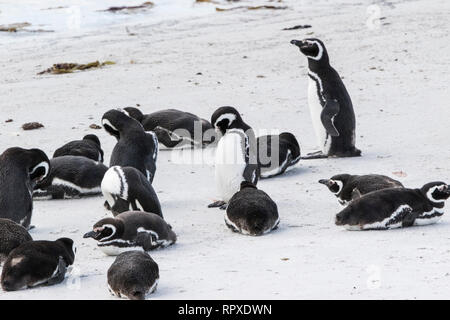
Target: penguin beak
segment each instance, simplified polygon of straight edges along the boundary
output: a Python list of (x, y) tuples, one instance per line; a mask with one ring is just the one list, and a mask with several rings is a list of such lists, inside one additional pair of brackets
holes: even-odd
[(323, 185), (329, 186), (331, 185), (331, 181), (328, 179), (322, 179), (318, 181), (320, 184), (325, 184)]
[(304, 45), (304, 42), (300, 40), (291, 40), (291, 42), (290, 43), (300, 48)]
[(100, 232), (92, 231), (89, 232), (85, 234), (84, 234), (83, 238), (92, 238), (96, 239), (96, 236), (97, 238), (100, 234)]

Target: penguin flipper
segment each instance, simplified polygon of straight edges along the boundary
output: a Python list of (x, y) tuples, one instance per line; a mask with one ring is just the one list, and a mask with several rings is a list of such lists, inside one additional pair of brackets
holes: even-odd
[(331, 136), (339, 136), (339, 133), (335, 126), (333, 122), (335, 116), (339, 113), (340, 109), (339, 103), (334, 99), (327, 99), (324, 107), (321, 113), (321, 121), (328, 134)]
[(352, 200), (358, 199), (358, 198), (362, 197), (361, 192), (356, 188), (355, 187), (352, 191), (352, 192), (351, 196)]
[(67, 270), (67, 265), (63, 257), (60, 256), (59, 259), (58, 263), (57, 268), (53, 276), (47, 281), (46, 285), (52, 285), (60, 283), (63, 281)]

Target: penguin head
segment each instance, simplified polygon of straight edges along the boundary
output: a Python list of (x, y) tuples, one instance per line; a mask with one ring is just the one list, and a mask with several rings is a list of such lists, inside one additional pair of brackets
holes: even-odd
[(242, 128), (243, 121), (238, 111), (234, 107), (228, 106), (224, 106), (217, 109), (213, 114), (211, 118), (211, 123), (216, 130), (220, 131), (224, 135), (227, 129), (236, 128)]
[(27, 156), (29, 160), (28, 170), (30, 179), (33, 185), (34, 185), (46, 179), (49, 173), (51, 168), (50, 161), (47, 156), (42, 150), (38, 149), (31, 149), (27, 151)]
[(105, 130), (110, 134), (115, 137), (119, 140), (121, 132), (127, 129), (137, 128), (142, 126), (139, 122), (131, 117), (121, 109), (113, 109), (108, 111), (103, 115), (102, 120), (102, 124)]
[(316, 38), (308, 38), (301, 40), (292, 40), (291, 43), (299, 48), (302, 53), (310, 60), (324, 62), (328, 62), (328, 55), (325, 47), (322, 41)]
[(91, 141), (93, 142), (100, 147), (101, 147), (101, 144), (99, 139), (97, 135), (93, 134), (88, 134), (83, 137), (83, 140)]
[(55, 241), (56, 242), (61, 244), (65, 249), (68, 254), (69, 261), (65, 261), (70, 265), (73, 264), (75, 256), (76, 251), (76, 247), (74, 246), (74, 242), (72, 239), (64, 237), (65, 238), (60, 238)]
[(129, 116), (140, 122), (142, 122), (144, 117), (143, 113), (138, 109), (133, 107), (126, 107), (125, 109), (124, 107), (124, 112)]
[(421, 191), (430, 202), (435, 203), (444, 203), (450, 196), (450, 186), (443, 182), (432, 182), (424, 185), (421, 189)]
[(320, 183), (326, 185), (331, 192), (337, 197), (338, 197), (344, 186), (348, 180), (350, 176), (351, 175), (345, 174), (341, 174), (333, 176), (329, 179), (322, 179), (318, 181)]
[(93, 227), (93, 230), (85, 234), (84, 234), (83, 238), (92, 238), (100, 242), (102, 242), (115, 239), (120, 238), (124, 230), (124, 226), (122, 221), (117, 219), (111, 218), (104, 218), (96, 223)]

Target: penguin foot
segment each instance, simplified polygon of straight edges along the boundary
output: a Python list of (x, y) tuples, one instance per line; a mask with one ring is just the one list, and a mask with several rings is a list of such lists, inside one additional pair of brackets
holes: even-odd
[(222, 209), (222, 208), (224, 205), (226, 209), (227, 203), (223, 201), (216, 201), (208, 205), (208, 208), (218, 208), (218, 207)]
[(29, 231), (35, 228), (35, 226), (34, 225), (30, 225), (27, 229)]
[(321, 151), (316, 151), (318, 152), (308, 153), (306, 156), (302, 157), (301, 158), (301, 159), (308, 160), (315, 159), (319, 159), (328, 158), (328, 155), (325, 154)]

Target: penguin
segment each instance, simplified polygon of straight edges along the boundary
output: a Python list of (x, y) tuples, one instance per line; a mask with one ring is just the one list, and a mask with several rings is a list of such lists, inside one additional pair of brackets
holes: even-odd
[(445, 182), (433, 182), (425, 184), (421, 189), (397, 188), (390, 188), (371, 192), (359, 198), (354, 200), (344, 209), (336, 215), (336, 225), (343, 226), (349, 230), (391, 229), (416, 225), (426, 225), (435, 223), (441, 218), (444, 213), (444, 203), (450, 196), (450, 188)]
[(280, 221), (276, 203), (262, 190), (258, 190), (255, 185), (247, 181), (243, 181), (240, 187), (240, 191), (235, 194), (230, 200), (224, 217), (226, 225), (233, 231), (252, 236), (259, 236), (268, 233), (277, 228)]
[(118, 255), (113, 263), (108, 270), (107, 274), (107, 278), (109, 290), (112, 294), (120, 298), (125, 297), (131, 300), (145, 300), (146, 296), (155, 292), (156, 291), (159, 279), (159, 268), (157, 263), (152, 259), (148, 253), (140, 251), (128, 251)]
[(126, 211), (139, 211), (150, 212), (158, 215), (163, 218), (161, 207), (158, 197), (151, 184), (141, 172), (132, 167), (128, 167), (112, 166), (106, 173), (101, 183), (101, 189), (107, 203), (107, 209), (111, 210), (114, 216)]
[(64, 145), (56, 150), (53, 155), (53, 158), (70, 155), (75, 156), (83, 156), (96, 161), (103, 163), (104, 161), (104, 153), (101, 148), (101, 144), (99, 138), (93, 134), (85, 135), (82, 140), (78, 140), (72, 141)]
[(0, 218), (0, 265), (4, 262), (11, 251), (20, 245), (24, 243), (32, 240), (32, 238), (26, 229), (22, 226), (18, 224), (11, 220), (7, 219)]
[(215, 155), (215, 182), (221, 198), (222, 199), (207, 206), (210, 208), (219, 207), (225, 210), (227, 203), (231, 198), (239, 189), (242, 181), (247, 181), (256, 185), (259, 177), (259, 167), (257, 159), (257, 142), (252, 128), (245, 123), (236, 109), (230, 106), (225, 106), (217, 109), (212, 115), (211, 120), (215, 128), (222, 136), (218, 142)]
[(49, 174), (51, 167), (49, 159), (43, 151), (39, 149), (24, 149), (17, 147), (6, 149), (0, 156), (0, 218), (6, 218), (18, 223), (29, 230), (33, 207), (33, 201), (32, 196), (33, 190), (37, 183), (44, 180)]
[(51, 169), (48, 177), (42, 182), (37, 184), (33, 193), (34, 200), (43, 199), (64, 199), (79, 198), (85, 196), (97, 195), (101, 193), (101, 183), (104, 176), (108, 169), (104, 164), (82, 156), (77, 156), (68, 155), (56, 157), (50, 160)]
[(215, 132), (210, 122), (191, 113), (182, 111), (175, 109), (167, 109), (158, 111), (145, 115), (138, 109), (132, 107), (123, 108), (127, 114), (141, 123), (146, 131), (152, 131), (156, 133), (159, 142), (167, 148), (184, 147), (188, 146), (193, 147), (205, 147), (215, 141)]
[(260, 178), (270, 178), (282, 174), (295, 166), (300, 161), (301, 155), (299, 143), (293, 134), (288, 132), (284, 132), (278, 135), (271, 135), (261, 136), (257, 138), (258, 148), (258, 161), (260, 169)]
[(302, 53), (308, 58), (309, 78), (308, 101), (313, 125), (321, 150), (307, 155), (304, 159), (313, 159), (331, 157), (355, 157), (361, 155), (361, 151), (355, 147), (355, 116), (351, 99), (341, 78), (337, 72), (330, 65), (327, 51), (322, 41), (314, 38), (310, 38), (302, 40), (292, 40), (291, 43), (299, 48)]
[(97, 242), (97, 246), (107, 255), (117, 255), (122, 252), (133, 250), (149, 251), (158, 248), (163, 248), (175, 243), (177, 238), (170, 225), (165, 222), (161, 217), (153, 213), (137, 211), (129, 211), (120, 214), (113, 218), (104, 218), (97, 222), (93, 227), (93, 231), (84, 234), (84, 238), (94, 238)]
[(61, 238), (54, 241), (29, 241), (22, 244), (13, 250), (9, 255), (2, 270), (1, 279), (1, 284), (4, 291), (13, 291), (45, 285), (53, 285), (63, 282), (68, 266), (73, 264), (75, 257), (75, 250), (73, 240), (68, 238)]
[(151, 131), (145, 132), (143, 126), (136, 120), (130, 117), (121, 110), (112, 109), (103, 115), (102, 122), (104, 128), (107, 132), (116, 137), (118, 141), (112, 152), (110, 162), (110, 166), (120, 166), (125, 167), (130, 166), (136, 168), (144, 174), (151, 183), (154, 178), (156, 170), (156, 164), (158, 152), (158, 139), (155, 133)]
[(339, 203), (344, 206), (348, 204), (349, 202), (362, 196), (370, 192), (388, 188), (402, 188), (404, 187), (402, 183), (387, 176), (375, 174), (363, 175), (338, 174), (328, 179), (322, 179), (317, 182), (325, 185), (338, 199)]

